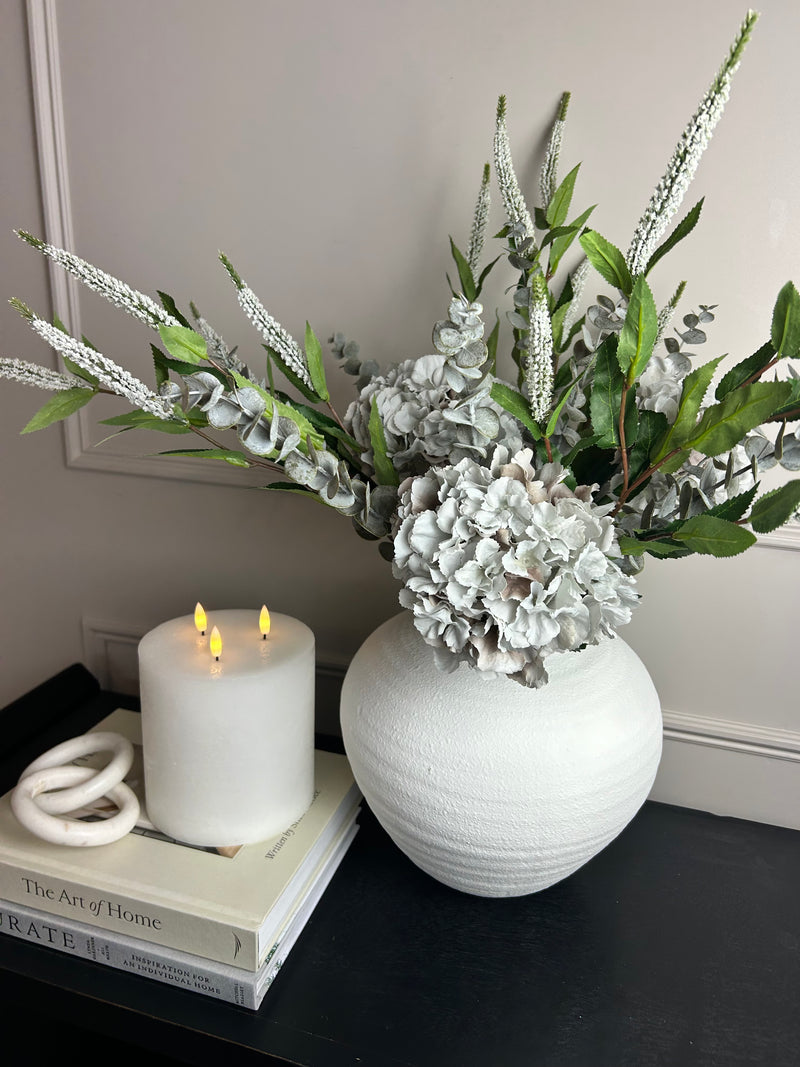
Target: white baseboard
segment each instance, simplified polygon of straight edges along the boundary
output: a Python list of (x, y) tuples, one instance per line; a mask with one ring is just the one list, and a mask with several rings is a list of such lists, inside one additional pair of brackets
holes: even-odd
[(734, 722), (664, 710), (664, 748), (661, 763), (651, 795), (652, 800), (800, 830), (800, 733), (748, 723)]
[[(800, 830), (800, 732), (664, 710), (664, 746), (662, 760), (650, 797), (657, 801)], [(138, 642), (149, 627), (114, 621), (83, 618), (84, 663), (106, 689), (133, 696), (138, 693)], [(322, 663), (317, 667), (318, 728), (322, 733), (339, 734), (338, 694), (346, 667)]]

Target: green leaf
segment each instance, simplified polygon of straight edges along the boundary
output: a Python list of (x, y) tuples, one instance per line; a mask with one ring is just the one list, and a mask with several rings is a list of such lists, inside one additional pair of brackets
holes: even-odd
[(597, 232), (593, 230), (587, 230), (580, 238), (580, 243), (590, 262), (603, 278), (626, 295), (630, 295), (633, 282), (622, 252)]
[(757, 382), (728, 394), (722, 402), (707, 408), (690, 439), (681, 443), (690, 449), (695, 449), (708, 456), (714, 456), (731, 449), (742, 440), (747, 433), (768, 419), (791, 395), (791, 387), (788, 383), (774, 382), (767, 383)]
[(502, 253), (489, 263), (482, 271), (479, 277), (476, 288), (475, 297), (477, 299), (481, 292), (485, 279), (493, 268), (503, 257)]
[(800, 379), (787, 379), (784, 384), (789, 385), (791, 390), (788, 398), (781, 407), (777, 409), (773, 414), (773, 418), (782, 417), (787, 418), (793, 421), (799, 417), (800, 407)]
[(500, 327), (499, 318), (496, 318), (495, 325), (486, 340), (488, 354), (487, 358), (487, 362), (489, 373), (493, 373), (496, 366), (498, 341), (499, 341), (499, 331)]
[(552, 228), (541, 241), (540, 248), (543, 249), (556, 240), (576, 234), (579, 229), (571, 224)]
[(800, 295), (792, 282), (788, 281), (781, 290), (777, 298), (773, 313), (771, 332), (771, 340), (773, 347), (779, 356), (793, 358), (800, 355)]
[(638, 431), (635, 443), (629, 457), (629, 480), (632, 484), (653, 462), (651, 458), (668, 428), (668, 422), (664, 413), (644, 409), (639, 412), (639, 422)]
[(547, 208), (546, 215), (546, 221), (551, 228), (561, 227), (566, 220), (571, 204), (575, 183), (580, 167), (580, 163), (567, 174), (554, 193)]
[(91, 400), (97, 393), (94, 389), (76, 387), (57, 392), (39, 409), (23, 429), (21, 433), (25, 434), (39, 430), (64, 419), (81, 408)]
[(694, 552), (720, 557), (737, 555), (758, 541), (754, 534), (733, 522), (729, 522), (718, 517), (705, 514), (700, 514), (685, 521), (673, 534), (673, 539), (683, 543)]
[(332, 446), (333, 451), (338, 452), (337, 442), (342, 444), (356, 459), (362, 450), (361, 444), (339, 426), (335, 420), (325, 413), (304, 404), (293, 401), (283, 393), (278, 393), (277, 398), (283, 403), (291, 405), (292, 409), (306, 418)]
[(318, 403), (323, 402), (323, 398), (313, 388), (309, 386), (291, 369), (277, 350), (265, 344), (262, 346), (287, 380), (308, 400), (312, 403)]
[(796, 479), (762, 496), (753, 506), (749, 519), (753, 529), (759, 533), (768, 533), (774, 530), (789, 520), (800, 506), (800, 479)]
[[(617, 357), (617, 346), (618, 338), (614, 335), (609, 335), (597, 350), (594, 379), (590, 399), (590, 414), (593, 432), (597, 437), (597, 445), (601, 448), (616, 448), (620, 445), (619, 430), (619, 418), (624, 381)], [(632, 443), (635, 432), (637, 412), (632, 393), (627, 397), (630, 402), (626, 407), (626, 444)]]
[(101, 425), (122, 426), (127, 428), (155, 430), (170, 434), (182, 434), (191, 432), (191, 428), (188, 422), (161, 420), (147, 412), (141, 409), (108, 418), (100, 421)]
[(476, 295), (476, 286), (472, 272), (469, 263), (450, 237), (451, 254), (456, 264), (463, 294), (469, 302), (474, 302)]
[(165, 310), (171, 315), (178, 320), (181, 325), (187, 328), (191, 329), (191, 324), (183, 314), (178, 309), (174, 300), (170, 295), (160, 290), (157, 290), (158, 295)]
[(737, 364), (727, 372), (719, 382), (715, 391), (716, 400), (722, 400), (726, 395), (742, 385), (760, 371), (764, 369), (774, 358), (776, 354), (771, 342), (767, 342), (753, 354)]
[(541, 431), (537, 423), (532, 419), (528, 402), (523, 395), (504, 383), (495, 381), (491, 387), (490, 396), (496, 403), (515, 417), (524, 425), (536, 440), (542, 437)]
[(207, 345), (202, 336), (190, 328), (182, 326), (168, 326), (160, 325), (158, 328), (161, 339), (168, 352), (176, 359), (182, 362), (197, 365), (207, 358)]
[(318, 493), (294, 482), (272, 482), (260, 487), (267, 490), (279, 491), (291, 493), (312, 499), (322, 505), (328, 507), (329, 506)]
[(700, 408), (717, 367), (724, 357), (721, 356), (691, 371), (684, 380), (678, 412), (674, 423), (670, 426), (653, 461), (661, 459), (675, 448), (683, 445), (694, 433)]
[(748, 490), (729, 499), (725, 500), (709, 509), (706, 514), (725, 519), (734, 522), (742, 518), (750, 505), (758, 490), (758, 483)]
[(373, 464), (378, 482), (382, 485), (399, 485), (399, 476), (388, 456), (385, 435), (376, 400), (373, 396), (371, 403), (371, 409), (369, 421), (369, 428), (370, 440), (373, 452)]
[(305, 350), (308, 368), (314, 390), (322, 401), (328, 401), (329, 395), (325, 377), (321, 345), (309, 323), (306, 321), (305, 332)]
[(678, 224), (668, 239), (659, 246), (652, 254), (645, 268), (645, 276), (651, 271), (654, 265), (693, 230), (699, 219), (705, 198), (701, 199)]
[(569, 398), (575, 387), (585, 372), (581, 370), (578, 375), (573, 378), (565, 388), (556, 406), (553, 410), (548, 421), (544, 434), (548, 438), (553, 434), (559, 417), (562, 410)]
[(181, 456), (205, 459), (215, 459), (222, 460), (234, 466), (247, 468), (251, 465), (244, 453), (234, 450), (218, 449), (212, 448), (210, 449), (191, 449), (163, 451), (158, 455), (167, 456)]
[(658, 331), (658, 314), (652, 293), (644, 277), (638, 276), (633, 285), (626, 315), (619, 338), (617, 357), (622, 373), (627, 375), (627, 382), (630, 386), (643, 372), (652, 354)]
[(619, 538), (619, 547), (624, 555), (640, 556), (647, 553), (660, 558), (681, 557), (691, 554), (692, 549), (666, 538), (662, 539), (640, 540), (624, 535)]
[(100, 385), (99, 379), (89, 371), (78, 365), (62, 354), (62, 359), (66, 368), (71, 374), (84, 380), (96, 388)]
[(553, 241), (549, 257), (550, 274), (555, 272), (563, 256), (581, 231), (596, 205), (592, 205), (571, 222), (567, 228), (571, 232), (567, 233)]

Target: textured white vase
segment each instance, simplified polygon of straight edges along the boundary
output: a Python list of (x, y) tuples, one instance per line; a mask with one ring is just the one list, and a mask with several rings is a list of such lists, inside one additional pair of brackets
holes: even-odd
[(463, 664), (450, 675), (436, 669), (432, 653), (414, 628), (410, 612), (404, 612), (383, 623), (361, 646), (347, 672), (341, 698), (341, 732), (354, 775), (372, 811), (400, 849), (417, 865), (442, 883), (469, 893), (491, 897), (514, 896), (537, 892), (570, 875), (614, 839), (642, 806), (653, 784), (662, 749), (662, 721), (658, 694), (640, 658), (618, 637), (575, 653), (558, 654), (548, 658), (549, 684), (534, 691), (503, 678), (490, 680)]

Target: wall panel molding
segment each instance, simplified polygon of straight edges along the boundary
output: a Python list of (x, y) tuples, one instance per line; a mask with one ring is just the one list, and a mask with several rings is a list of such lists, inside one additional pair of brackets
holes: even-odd
[[(64, 105), (59, 46), (56, 0), (26, 0), (34, 106), (45, 233), (44, 238), (51, 244), (75, 252)], [(90, 416), (85, 408), (62, 422), (67, 467), (112, 473), (164, 478), (228, 486), (252, 485), (264, 480), (254, 472), (235, 468), (219, 462), (151, 456), (133, 456), (114, 450), (113, 444), (105, 444), (100, 450), (92, 442)], [(53, 310), (74, 337), (81, 337), (80, 282), (48, 260)]]

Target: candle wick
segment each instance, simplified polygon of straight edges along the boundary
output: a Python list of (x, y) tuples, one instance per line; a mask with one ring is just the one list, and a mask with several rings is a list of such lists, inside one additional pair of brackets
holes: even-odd
[(216, 655), (215, 659), (218, 663), (219, 661), (219, 656), (217, 656)]

